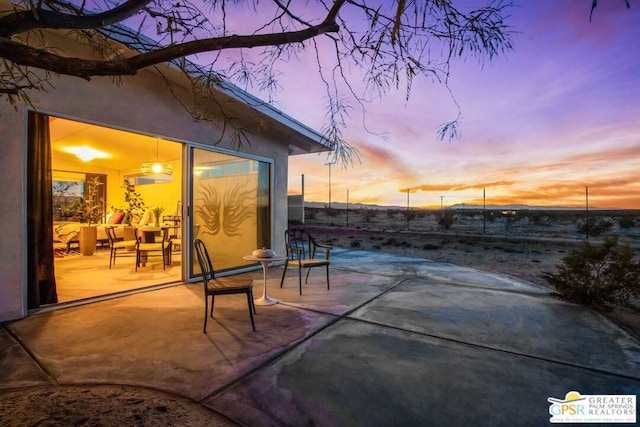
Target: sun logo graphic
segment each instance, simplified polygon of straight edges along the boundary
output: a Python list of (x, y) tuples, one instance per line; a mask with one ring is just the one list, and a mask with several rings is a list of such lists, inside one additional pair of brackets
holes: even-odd
[(550, 397), (546, 400), (551, 404), (549, 408), (550, 419), (550, 423), (636, 423), (636, 395), (582, 395), (577, 391), (570, 391), (566, 394), (564, 399)]
[[(551, 422), (564, 422), (565, 417), (572, 417), (578, 415), (585, 415), (585, 407), (584, 403), (585, 397), (584, 399), (578, 391), (571, 391), (566, 394), (564, 400), (551, 397), (547, 399), (551, 404), (549, 408), (549, 414), (552, 415)], [(564, 421), (555, 421), (554, 418), (562, 418)]]

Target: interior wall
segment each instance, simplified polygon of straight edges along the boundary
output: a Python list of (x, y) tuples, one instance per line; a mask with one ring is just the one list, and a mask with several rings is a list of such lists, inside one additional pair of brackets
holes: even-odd
[[(151, 208), (160, 207), (164, 208), (163, 216), (168, 215), (177, 215), (176, 209), (178, 201), (181, 201), (182, 183), (182, 162), (176, 160), (167, 162), (173, 166), (173, 181), (167, 182), (158, 182), (154, 184), (140, 185), (136, 185), (136, 192), (139, 193), (147, 208)], [(130, 169), (121, 171), (121, 177), (119, 182), (122, 183), (125, 177), (133, 175), (140, 175), (140, 169)], [(120, 204), (115, 206), (124, 207), (124, 189), (120, 183), (120, 191), (118, 195)]]

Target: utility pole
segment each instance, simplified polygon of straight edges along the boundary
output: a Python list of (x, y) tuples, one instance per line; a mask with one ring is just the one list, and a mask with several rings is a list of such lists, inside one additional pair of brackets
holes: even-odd
[(329, 166), (329, 189), (328, 196), (329, 194), (328, 206), (330, 210), (331, 208), (331, 168), (334, 163), (333, 162), (329, 162), (324, 164)]
[(348, 229), (349, 223), (349, 189), (347, 189), (347, 201), (346, 218), (346, 225)]
[(409, 224), (409, 217), (410, 203), (409, 198), (410, 192), (410, 188), (407, 188), (407, 210), (406, 214), (407, 224), (407, 229), (408, 231), (410, 227)]
[(589, 210), (588, 191), (588, 186), (585, 187), (586, 208), (586, 238), (588, 241), (589, 237)]
[(444, 196), (440, 196), (441, 200), (441, 212), (443, 209), (443, 202)]
[(483, 234), (486, 234), (486, 187), (484, 187), (483, 190)]

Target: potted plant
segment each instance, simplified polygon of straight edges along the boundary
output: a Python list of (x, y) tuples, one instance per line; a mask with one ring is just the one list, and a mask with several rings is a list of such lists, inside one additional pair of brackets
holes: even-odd
[(146, 207), (144, 202), (140, 193), (137, 192), (134, 184), (130, 183), (128, 179), (125, 178), (123, 182), (125, 205), (123, 209), (125, 215), (124, 219), (124, 223), (131, 225), (134, 215), (142, 215)]
[[(135, 240), (135, 232), (132, 226), (132, 220), (135, 215), (142, 215), (146, 207), (141, 195), (141, 194), (136, 191), (135, 185), (125, 178), (123, 183), (125, 204), (123, 211), (125, 214), (123, 222), (128, 225), (124, 229), (124, 240)], [(132, 248), (126, 248), (129, 250)]]
[(86, 190), (84, 196), (78, 202), (78, 207), (79, 221), (83, 224), (79, 230), (79, 244), (82, 255), (87, 256), (93, 255), (95, 251), (97, 242), (97, 228), (94, 224), (101, 222), (103, 211), (103, 201), (100, 196), (99, 187), (103, 184), (98, 177), (94, 177), (85, 182)]
[(155, 226), (158, 227), (160, 226), (160, 220), (162, 213), (166, 210), (162, 207), (159, 207), (159, 206), (152, 209), (153, 215), (154, 213)]

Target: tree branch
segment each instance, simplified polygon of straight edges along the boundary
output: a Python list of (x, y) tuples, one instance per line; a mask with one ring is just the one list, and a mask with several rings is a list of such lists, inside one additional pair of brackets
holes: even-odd
[(20, 11), (10, 14), (0, 18), (0, 37), (8, 38), (17, 34), (36, 29), (96, 29), (115, 24), (133, 15), (142, 9), (153, 0), (130, 0), (112, 9), (101, 13), (86, 15), (77, 15), (65, 14), (60, 12), (40, 9)]
[(60, 74), (84, 78), (88, 79), (93, 76), (132, 75), (141, 69), (183, 57), (203, 52), (208, 52), (234, 48), (248, 48), (264, 46), (274, 46), (301, 42), (328, 32), (336, 32), (340, 29), (335, 23), (324, 23), (299, 31), (280, 33), (273, 33), (261, 35), (241, 36), (236, 35), (225, 37), (198, 40), (172, 45), (128, 58), (115, 60), (104, 61), (65, 57), (40, 49), (30, 47), (14, 41), (0, 38), (0, 56), (19, 65), (35, 67)]

